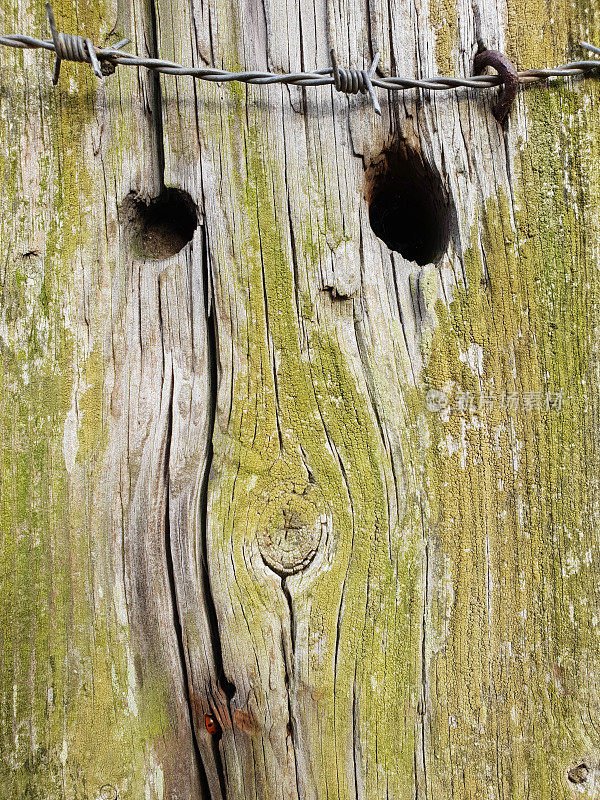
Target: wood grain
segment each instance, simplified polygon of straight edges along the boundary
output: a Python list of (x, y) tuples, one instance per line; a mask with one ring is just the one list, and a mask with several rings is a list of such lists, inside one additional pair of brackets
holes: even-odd
[[(491, 115), (495, 93), (381, 94), (383, 119), (373, 114), (368, 98), (338, 96), (333, 89), (209, 84), (121, 68), (100, 87), (82, 65), (64, 65), (59, 90), (50, 88), (45, 55), (1, 53), (0, 162), (6, 208), (0, 227), (2, 262), (2, 545), (0, 693), (1, 797), (104, 798), (115, 788), (119, 798), (318, 800), (560, 799), (600, 796), (598, 738), (598, 427), (599, 216), (598, 87), (590, 80), (521, 90), (505, 133)], [(575, 39), (600, 40), (596, 11), (555, 0), (542, 6), (525, 0), (415, 3), (218, 0), (125, 0), (96, 8), (56, 6), (60, 26), (112, 41), (129, 34), (138, 52), (231, 69), (313, 70), (323, 67), (332, 44), (341, 63), (362, 68), (380, 50), (383, 74), (470, 74), (479, 38), (523, 68), (561, 63), (572, 56)], [(198, 208), (198, 227), (186, 248), (162, 261), (143, 258), (128, 246), (123, 200), (131, 194), (149, 202), (168, 186), (185, 190)], [(450, 235), (439, 262), (420, 266), (387, 247), (371, 230), (368, 204), (386, 173), (403, 189), (398, 209), (419, 202)], [(2, 28), (37, 33), (44, 21), (24, 6), (3, 3)], [(562, 391), (562, 407), (548, 407), (547, 395)], [(449, 400), (446, 409), (433, 409), (431, 396)]]

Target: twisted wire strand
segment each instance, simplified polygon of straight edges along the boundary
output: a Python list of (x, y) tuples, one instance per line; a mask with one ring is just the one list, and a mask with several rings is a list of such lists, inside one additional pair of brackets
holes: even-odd
[[(306, 87), (332, 85), (339, 91), (348, 94), (367, 93), (377, 113), (381, 113), (374, 87), (394, 91), (408, 89), (421, 89), (433, 91), (453, 90), (458, 88), (487, 89), (502, 85), (502, 79), (497, 75), (475, 75), (467, 77), (434, 76), (430, 78), (420, 79), (397, 76), (379, 77), (374, 74), (380, 57), (377, 53), (368, 70), (343, 69), (338, 66), (335, 51), (331, 50), (331, 66), (311, 72), (282, 73), (254, 70), (235, 72), (209, 67), (189, 67), (164, 59), (143, 57), (120, 50), (130, 41), (126, 39), (109, 48), (96, 48), (89, 39), (76, 35), (58, 33), (51, 7), (47, 3), (47, 11), (53, 39), (44, 39), (18, 34), (0, 35), (0, 45), (21, 49), (44, 49), (55, 53), (56, 57), (53, 82), (57, 82), (62, 60), (90, 63), (98, 77), (114, 72), (116, 65), (141, 67), (161, 73), (179, 76), (189, 76), (195, 79), (223, 83), (236, 81), (255, 85), (280, 84)], [(519, 84), (525, 85), (554, 78), (587, 76), (600, 70), (600, 58), (570, 62), (551, 68), (531, 69), (518, 72)], [(600, 48), (581, 41), (579, 46), (599, 56)]]

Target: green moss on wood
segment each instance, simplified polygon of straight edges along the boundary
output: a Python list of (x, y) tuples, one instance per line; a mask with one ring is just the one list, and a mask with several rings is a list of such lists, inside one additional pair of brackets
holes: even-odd
[[(8, 51), (2, 53), (4, 77), (8, 68), (15, 79), (0, 94), (0, 186), (5, 210), (0, 223), (0, 249), (2, 253), (0, 367), (0, 706), (0, 797), (37, 799), (98, 797), (102, 784), (114, 784), (122, 798), (161, 797), (160, 764), (152, 763), (149, 746), (164, 733), (164, 697), (151, 687), (141, 698), (133, 673), (122, 599), (113, 593), (111, 541), (107, 534), (107, 521), (95, 498), (106, 434), (102, 313), (93, 301), (88, 339), (81, 336), (79, 326), (81, 263), (90, 282), (101, 256), (97, 237), (89, 233), (104, 226), (103, 210), (97, 203), (97, 182), (86, 147), (91, 126), (96, 125), (95, 78), (79, 65), (63, 64), (59, 90), (49, 84), (50, 58), (41, 53), (34, 66), (23, 69), (23, 53)], [(54, 10), (62, 30), (84, 32), (99, 42), (104, 8), (54, 2)], [(21, 30), (26, 19), (35, 35), (46, 27), (43, 5), (36, 6), (34, 19), (5, 3), (2, 29)], [(36, 136), (44, 142), (33, 163), (24, 163), (24, 150), (36, 153)]]
[[(298, 248), (297, 275), (288, 246), (287, 200), (281, 184), (285, 172), (270, 142), (269, 125), (252, 124), (243, 126), (243, 160), (223, 185), (241, 202), (233, 208), (223, 199), (241, 247), (234, 250), (234, 285), (220, 289), (242, 299), (246, 316), (237, 320), (236, 344), (248, 360), (237, 376), (226, 430), (218, 427), (214, 441), (216, 470), (219, 476), (209, 508), (210, 555), (215, 575), (229, 575), (226, 592), (233, 593), (231, 610), (227, 614), (226, 658), (228, 642), (245, 643), (236, 653), (235, 667), (252, 675), (257, 666), (268, 671), (271, 657), (263, 633), (265, 609), (284, 603), (283, 594), (258, 578), (249, 565), (257, 537), (271, 513), (288, 506), (300, 509), (308, 526), (321, 514), (330, 519), (332, 564), (308, 588), (293, 592), (296, 603), (312, 610), (296, 644), (297, 652), (309, 653), (308, 678), (313, 703), (303, 703), (302, 736), (307, 748), (302, 757), (311, 763), (320, 797), (333, 785), (341, 797), (352, 796), (352, 732), (354, 723), (366, 763), (382, 765), (368, 772), (368, 797), (381, 796), (386, 784), (403, 796), (411, 787), (420, 678), (419, 611), (422, 590), (420, 564), (422, 558), (416, 506), (412, 506), (390, 536), (387, 497), (392, 479), (388, 460), (374, 419), (362, 373), (351, 369), (348, 347), (329, 310), (331, 300), (310, 299), (304, 289), (306, 272), (319, 266), (315, 251), (334, 238), (337, 223), (315, 208), (315, 216), (304, 232), (315, 244), (306, 250)], [(259, 681), (252, 682), (258, 722), (271, 716), (273, 699), (262, 695)], [(223, 148), (239, 146), (236, 134), (223, 136)], [(258, 768), (250, 760), (241, 767), (248, 775)], [(247, 663), (239, 664), (240, 652), (250, 654)], [(215, 258), (224, 259), (217, 242)], [(239, 130), (241, 114), (232, 121)], [(262, 732), (256, 728), (257, 746)]]
[(455, 51), (457, 46), (458, 30), (457, 8), (454, 0), (429, 0), (429, 17), (431, 26), (435, 39), (435, 45), (436, 63), (440, 75), (455, 75)]
[[(471, 391), (476, 399), (487, 393), (496, 399), (490, 407), (427, 414), (430, 443), (427, 456), (427, 521), (443, 580), (434, 586), (432, 615), (443, 647), (430, 661), (431, 765), (438, 785), (448, 793), (459, 779), (468, 796), (485, 796), (497, 779), (486, 771), (496, 763), (508, 798), (560, 798), (573, 796), (565, 772), (572, 763), (599, 756), (595, 733), (588, 720), (598, 713), (598, 684), (590, 664), (599, 646), (597, 572), (598, 483), (594, 475), (598, 452), (595, 413), (599, 400), (597, 376), (597, 315), (600, 305), (598, 266), (594, 243), (599, 229), (595, 203), (600, 181), (598, 144), (589, 134), (598, 100), (598, 88), (588, 84), (575, 90), (539, 88), (526, 94), (529, 135), (519, 152), (517, 189), (513, 201), (490, 199), (482, 209), (464, 260), (467, 287), (458, 291), (449, 309), (438, 304), (439, 323), (425, 375), (425, 386), (445, 390), (455, 403), (458, 394)], [(563, 390), (562, 411), (544, 408), (545, 394)], [(511, 409), (511, 394), (521, 405)]]

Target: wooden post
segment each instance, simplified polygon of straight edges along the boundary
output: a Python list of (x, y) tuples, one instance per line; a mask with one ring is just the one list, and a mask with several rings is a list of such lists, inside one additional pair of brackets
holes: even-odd
[[(600, 654), (599, 450), (600, 204), (599, 88), (593, 78), (521, 89), (505, 131), (491, 114), (496, 92), (378, 93), (384, 116), (375, 115), (367, 97), (339, 95), (330, 87), (218, 85), (122, 67), (100, 84), (87, 66), (65, 63), (55, 89), (47, 53), (0, 51), (1, 312), (0, 798), (42, 800), (413, 800), (559, 800), (600, 797)], [(381, 75), (471, 75), (478, 41), (506, 53), (520, 69), (579, 59), (578, 38), (600, 42), (600, 19), (594, 9), (563, 2), (388, 2), (258, 3), (245, 0), (108, 0), (96, 6), (62, 0), (53, 4), (59, 28), (105, 44), (129, 35), (135, 52), (228, 69), (314, 70), (326, 66), (331, 45), (341, 65), (366, 68), (379, 50)], [(46, 31), (43, 5), (6, 0), (0, 11), (0, 29), (36, 35)]]

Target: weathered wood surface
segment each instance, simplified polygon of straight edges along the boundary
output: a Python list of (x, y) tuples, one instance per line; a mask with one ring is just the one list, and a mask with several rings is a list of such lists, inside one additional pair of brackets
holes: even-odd
[[(375, 117), (366, 99), (339, 97), (329, 88), (215, 86), (121, 68), (101, 86), (84, 66), (64, 65), (59, 88), (50, 87), (48, 55), (2, 51), (0, 85), (2, 448), (0, 598), (0, 798), (197, 798), (534, 799), (600, 796), (598, 387), (600, 154), (598, 86), (591, 80), (521, 91), (505, 135), (490, 114), (494, 94), (382, 95), (383, 118)], [(54, 3), (59, 26), (109, 43), (129, 34), (137, 52), (228, 68), (315, 69), (324, 66), (332, 42), (341, 62), (362, 67), (380, 50), (383, 74), (470, 74), (478, 37), (508, 53), (520, 67), (553, 65), (575, 55), (578, 37), (600, 42), (599, 8), (563, 2), (345, 2), (107, 1), (98, 5)], [(433, 175), (426, 191), (448, 207), (450, 238), (440, 263), (418, 265), (387, 249), (369, 226), (368, 209), (388, 149), (405, 154), (410, 147), (428, 167), (408, 170), (406, 193), (420, 194), (412, 176)], [(165, 184), (187, 190), (198, 206), (200, 223), (190, 244), (173, 257), (151, 261), (126, 243), (132, 193), (153, 199)], [(0, 28), (34, 34), (45, 29), (42, 5), (2, 0)], [(493, 396), (482, 408), (428, 411), (426, 390)], [(536, 409), (537, 397), (563, 389), (563, 410)], [(219, 737), (206, 731), (205, 714), (218, 720)]]

